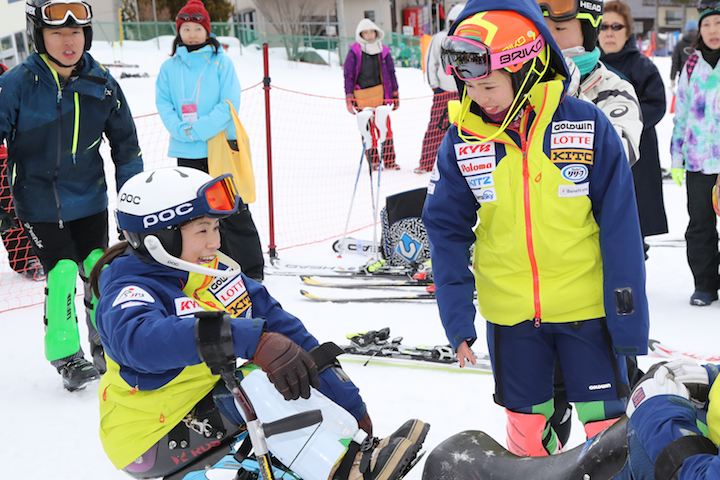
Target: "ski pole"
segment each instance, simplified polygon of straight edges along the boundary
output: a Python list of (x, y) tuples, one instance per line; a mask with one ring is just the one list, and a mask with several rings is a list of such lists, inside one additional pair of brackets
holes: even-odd
[(363, 139), (363, 149), (361, 154), (359, 166), (355, 182), (343, 235), (340, 244), (338, 259), (341, 258), (345, 248), (345, 242), (354, 201), (356, 194), (366, 148), (367, 145), (371, 144), (372, 140), (370, 120), (373, 114), (373, 108), (366, 108), (357, 114), (358, 127)]
[(380, 105), (375, 110), (375, 125), (378, 131), (378, 149), (379, 163), (377, 181), (377, 190), (375, 193), (376, 199), (374, 203), (373, 234), (373, 253), (379, 252), (379, 248), (377, 240), (377, 226), (379, 207), (381, 174), (384, 162), (383, 153), (383, 143), (385, 142), (387, 135), (389, 114), (392, 109), (391, 105)]

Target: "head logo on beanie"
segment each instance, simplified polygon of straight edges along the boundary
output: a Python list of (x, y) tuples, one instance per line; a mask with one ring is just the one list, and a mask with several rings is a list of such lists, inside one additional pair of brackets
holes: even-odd
[(190, 0), (178, 13), (176, 17), (176, 27), (178, 32), (179, 32), (181, 25), (186, 22), (190, 22), (197, 23), (203, 26), (210, 36), (211, 31), (210, 16), (203, 3), (201, 0)]

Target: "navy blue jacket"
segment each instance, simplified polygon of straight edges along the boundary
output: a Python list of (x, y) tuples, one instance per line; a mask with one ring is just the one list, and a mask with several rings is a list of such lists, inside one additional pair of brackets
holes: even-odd
[(78, 78), (61, 88), (55, 72), (51, 70), (40, 55), (34, 53), (20, 65), (10, 70), (0, 77), (0, 141), (8, 140), (8, 164), (12, 172), (12, 189), (18, 218), (31, 222), (55, 222), (76, 220), (102, 212), (108, 205), (107, 190), (103, 160), (99, 152), (104, 136), (110, 143), (112, 159), (116, 169), (116, 183), (118, 189), (133, 175), (142, 171), (143, 165), (135, 127), (129, 107), (118, 84), (106, 69), (86, 52), (83, 57), (84, 64)]
[[(100, 279), (100, 294), (96, 315), (97, 326), (107, 356), (120, 366), (119, 376), (129, 385), (137, 386), (139, 390), (158, 390), (180, 375), (186, 367), (201, 363), (195, 341), (195, 312), (202, 310), (182, 290), (188, 283), (189, 273), (167, 267), (153, 261), (145, 263), (133, 255), (121, 255), (103, 270)], [(254, 355), (261, 334), (264, 330), (282, 333), (307, 351), (319, 344), (299, 319), (285, 311), (262, 285), (240, 274), (240, 280), (237, 276), (223, 283), (225, 287), (235, 282), (243, 292), (237, 293), (239, 309), (233, 309), (232, 327), (234, 350), (237, 357), (249, 360)], [(359, 419), (365, 415), (366, 407), (356, 386), (351, 381), (342, 381), (332, 368), (320, 373), (321, 384), (320, 391)], [(213, 292), (217, 280), (207, 287)]]

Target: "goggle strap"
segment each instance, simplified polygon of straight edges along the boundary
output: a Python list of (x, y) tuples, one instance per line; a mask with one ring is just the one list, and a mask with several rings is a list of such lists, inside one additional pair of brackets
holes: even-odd
[[(545, 46), (545, 42), (542, 36), (538, 36), (534, 41), (519, 46), (514, 48), (491, 54), (490, 72), (518, 63), (516, 58), (513, 54), (517, 52), (521, 53), (526, 52), (528, 47), (532, 47), (530, 52), (539, 51), (538, 55)], [(507, 60), (503, 61), (503, 57), (507, 57)], [(533, 58), (537, 58), (536, 54)]]

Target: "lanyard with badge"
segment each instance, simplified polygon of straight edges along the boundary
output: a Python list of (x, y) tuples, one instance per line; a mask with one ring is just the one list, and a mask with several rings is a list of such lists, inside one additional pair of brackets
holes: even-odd
[[(192, 125), (198, 120), (197, 107), (199, 99), (199, 92), (203, 73), (207, 67), (207, 63), (200, 74), (197, 84), (189, 99), (184, 99), (181, 104), (181, 114), (183, 121), (184, 121)], [(184, 82), (184, 75), (181, 70), (182, 93), (185, 93)]]

